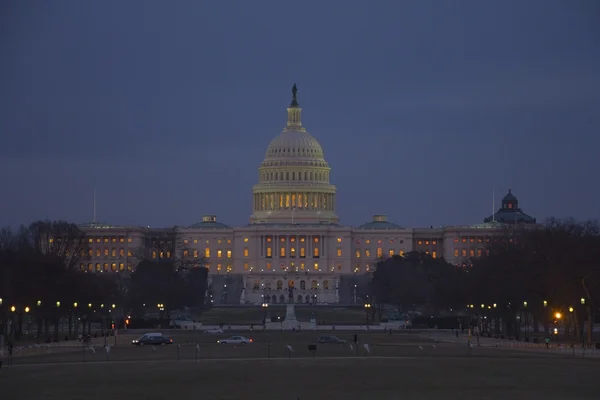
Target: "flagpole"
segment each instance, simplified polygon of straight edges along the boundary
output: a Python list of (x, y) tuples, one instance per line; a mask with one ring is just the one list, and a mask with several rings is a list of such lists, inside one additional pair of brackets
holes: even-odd
[(96, 223), (96, 189), (94, 186), (93, 197), (93, 223)]
[(492, 222), (495, 222), (495, 189), (493, 186), (492, 210)]

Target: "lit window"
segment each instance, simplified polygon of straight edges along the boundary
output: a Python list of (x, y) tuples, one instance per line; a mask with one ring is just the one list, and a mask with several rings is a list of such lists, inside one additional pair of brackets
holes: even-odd
[(194, 250), (193, 252), (193, 256), (194, 258), (198, 258), (199, 252), (198, 250)]
[(469, 255), (470, 257), (474, 257), (475, 255), (475, 251), (472, 249), (469, 250)]
[(243, 252), (243, 256), (245, 257), (249, 257), (249, 251), (248, 247), (244, 247)]
[(132, 271), (133, 269), (132, 264), (130, 263), (128, 263), (127, 268), (128, 271)]
[(314, 267), (313, 265), (314, 270), (319, 270), (319, 265), (318, 263), (314, 263)]
[(222, 267), (222, 264), (217, 264), (217, 271), (221, 271)]
[(112, 237), (111, 240), (112, 243), (116, 243), (117, 242), (117, 238), (116, 237)]
[(342, 250), (341, 248), (337, 248), (337, 257), (342, 257)]
[(459, 257), (459, 251), (460, 250), (456, 249), (454, 251), (454, 257)]
[(305, 252), (305, 248), (300, 248), (300, 256), (301, 258), (305, 258), (306, 257)]
[(341, 271), (342, 267), (342, 264), (337, 264), (337, 266), (336, 266), (338, 271)]
[(342, 238), (340, 237), (338, 237), (337, 240), (338, 243), (341, 243), (342, 242)]
[(305, 265), (306, 264), (302, 263), (300, 265), (300, 270), (305, 270)]
[(383, 249), (379, 247), (378, 249), (377, 247), (377, 258), (382, 258), (383, 256)]
[(318, 243), (319, 241), (319, 237), (314, 237), (313, 240), (314, 243)]
[(281, 247), (280, 250), (280, 257), (286, 257), (286, 249), (285, 247)]
[(291, 247), (290, 250), (290, 257), (295, 257), (296, 253), (296, 251), (295, 247)]
[(183, 242), (183, 243), (187, 245), (188, 243), (188, 239), (184, 239)]
[(88, 272), (93, 272), (93, 265), (94, 264), (90, 263), (88, 265)]
[(365, 267), (365, 271), (368, 272), (370, 272), (370, 266), (368, 263)]
[(479, 249), (477, 251), (477, 257), (481, 257), (482, 255), (482, 251), (483, 250)]
[(124, 250), (125, 249), (121, 248), (119, 250), (119, 256), (122, 256), (120, 257), (124, 256)]
[(112, 257), (116, 257), (117, 253), (117, 250), (114, 248), (112, 248), (111, 251), (111, 255)]
[(193, 242), (195, 244), (199, 243), (198, 242), (198, 239), (194, 239)]
[(269, 247), (265, 250), (267, 250), (267, 255), (265, 255), (269, 258), (273, 257), (272, 256), (272, 248)]
[(156, 259), (157, 257), (157, 253), (156, 251), (152, 251), (152, 259)]
[(128, 243), (132, 243), (132, 238), (130, 237), (127, 238)]
[(231, 250), (227, 250), (227, 258), (231, 258), (232, 256), (232, 252)]
[(303, 236), (301, 237), (300, 238), (300, 242), (303, 243), (305, 242), (305, 237)]
[(88, 243), (93, 243), (93, 239), (91, 238), (89, 238), (88, 241)]
[(124, 269), (124, 263), (119, 263), (119, 271), (123, 271)]
[(365, 257), (370, 257), (370, 250), (366, 249), (368, 250), (365, 250)]
[(420, 245), (424, 244), (423, 243), (423, 241), (422, 240), (418, 240), (417, 244)]
[(432, 245), (436, 245), (437, 243), (437, 241), (436, 240), (432, 240)]
[(467, 251), (468, 250), (464, 249), (462, 251), (462, 256), (465, 257), (467, 256)]
[(391, 258), (394, 254), (394, 250), (389, 250), (389, 255)]
[(357, 273), (360, 271), (360, 265), (357, 264), (354, 269), (354, 272)]
[(243, 264), (244, 270), (249, 270), (249, 265), (248, 263), (245, 263)]
[(186, 257), (189, 255), (189, 251), (188, 250), (184, 250), (183, 252), (183, 256)]
[(313, 256), (314, 258), (319, 257), (319, 248), (314, 248), (313, 251)]
[(223, 250), (219, 249), (217, 251), (217, 258), (221, 258), (222, 256), (222, 251)]
[(246, 243), (250, 240), (248, 239), (250, 238), (246, 237), (242, 240)]
[(208, 248), (205, 248), (205, 253), (204, 251), (205, 255), (204, 253), (205, 258), (210, 258), (210, 248), (206, 247)]
[(101, 265), (102, 264), (98, 263), (96, 265), (96, 272), (101, 272)]
[(366, 241), (365, 239), (365, 244), (370, 244), (371, 241), (368, 239)]
[(266, 239), (267, 243), (273, 242), (272, 241), (272, 237), (268, 236)]
[(267, 270), (271, 270), (272, 266), (272, 264), (268, 262), (266, 264), (266, 268)]
[(361, 255), (360, 250), (356, 250), (355, 255), (356, 258), (360, 258)]
[(127, 255), (128, 257), (132, 257), (133, 255), (133, 251), (130, 249), (127, 250)]
[(218, 239), (217, 244), (222, 244), (222, 240), (220, 239)]
[(227, 273), (233, 272), (232, 271), (232, 265), (230, 264), (228, 264), (226, 268)]
[(285, 241), (285, 237), (280, 237), (280, 241), (281, 243), (285, 243), (286, 239)]
[(436, 259), (437, 257), (437, 252), (435, 251), (433, 251), (431, 255), (432, 255), (432, 258)]
[(404, 250), (400, 250), (399, 254), (400, 256), (404, 256)]

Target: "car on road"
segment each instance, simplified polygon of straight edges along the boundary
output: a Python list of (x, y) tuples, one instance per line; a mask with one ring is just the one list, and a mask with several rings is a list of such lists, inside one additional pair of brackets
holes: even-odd
[(147, 333), (138, 339), (132, 340), (132, 344), (140, 346), (149, 345), (165, 345), (173, 343), (173, 339), (165, 336), (161, 333)]
[(253, 343), (253, 339), (244, 337), (242, 336), (233, 336), (227, 339), (218, 340), (216, 344), (240, 344), (244, 345)]
[(219, 328), (215, 328), (213, 329), (209, 329), (205, 331), (205, 333), (210, 334), (222, 334), (225, 332), (221, 329)]
[(345, 344), (346, 342), (346, 340), (340, 339), (338, 337), (334, 336), (322, 336), (318, 338), (318, 343), (322, 344), (329, 343)]

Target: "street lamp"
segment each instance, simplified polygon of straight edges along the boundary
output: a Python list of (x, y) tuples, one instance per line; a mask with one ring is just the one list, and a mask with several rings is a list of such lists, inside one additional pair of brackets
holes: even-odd
[(12, 311), (10, 312), (15, 312), (16, 311), (16, 307), (15, 306), (11, 306), (10, 310)]
[(543, 306), (546, 307), (547, 307), (548, 302), (545, 300), (543, 302)]
[(581, 305), (585, 305), (585, 298), (581, 297), (583, 298), (580, 299)]
[(3, 301), (2, 297), (1, 299), (0, 297), (0, 307), (2, 305)]
[(92, 304), (90, 303), (88, 303), (88, 308), (91, 309), (92, 308)]
[(371, 304), (369, 303), (365, 303), (364, 305), (366, 313), (366, 325), (369, 325), (369, 311), (371, 307)]
[(527, 301), (524, 301), (523, 304), (525, 308), (529, 305), (528, 304)]
[(555, 316), (557, 320), (562, 318), (562, 314), (560, 312), (556, 312), (555, 315)]
[(28, 306), (26, 306), (24, 311), (27, 313), (29, 313), (30, 309)]
[(73, 303), (74, 308), (77, 308), (78, 307), (78, 303), (76, 302)]
[(115, 309), (116, 308), (116, 304), (112, 304), (112, 309)]
[(56, 304), (57, 307), (60, 307), (60, 303), (61, 305), (60, 301), (57, 301)]
[(493, 308), (496, 308), (497, 306), (497, 305), (495, 302), (493, 305)]
[(40, 307), (42, 303), (41, 300), (38, 300), (37, 302), (37, 306)]

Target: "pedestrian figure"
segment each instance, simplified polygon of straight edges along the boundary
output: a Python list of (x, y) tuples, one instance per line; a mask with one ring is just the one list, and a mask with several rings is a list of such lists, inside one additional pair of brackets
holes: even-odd
[(356, 332), (354, 335), (354, 340), (355, 346), (358, 342), (358, 336)]

